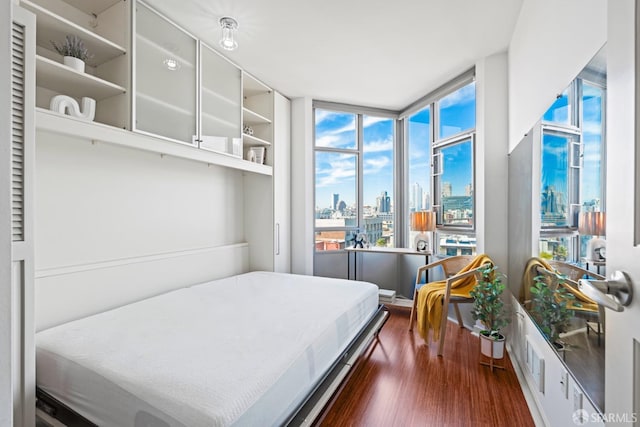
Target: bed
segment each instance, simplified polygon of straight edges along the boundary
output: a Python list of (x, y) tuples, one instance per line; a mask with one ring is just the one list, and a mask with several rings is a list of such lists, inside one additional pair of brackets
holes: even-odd
[(38, 400), (40, 409), (69, 423), (106, 426), (152, 426), (303, 425), (311, 422), (384, 323), (388, 314), (378, 305), (378, 288), (372, 283), (267, 272), (251, 272), (178, 289), (42, 330), (36, 334)]

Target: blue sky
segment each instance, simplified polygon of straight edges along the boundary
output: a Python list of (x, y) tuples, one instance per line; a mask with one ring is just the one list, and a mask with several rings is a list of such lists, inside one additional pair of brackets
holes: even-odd
[[(364, 204), (375, 206), (376, 198), (383, 191), (393, 198), (393, 119), (364, 116), (363, 131), (364, 153), (363, 161), (364, 173)], [(356, 156), (342, 153), (316, 153), (316, 207), (329, 207), (332, 194), (337, 192), (348, 205), (354, 204), (356, 197)], [(424, 190), (430, 192), (430, 130), (431, 116), (428, 108), (415, 114), (409, 118), (409, 189), (414, 182), (420, 183)], [(441, 99), (439, 104), (441, 121), (440, 133), (445, 137), (475, 126), (475, 82)], [(355, 114), (335, 112), (316, 109), (316, 145), (322, 147), (356, 149), (356, 133)], [(464, 194), (464, 188), (470, 181), (470, 151), (457, 148), (446, 151), (449, 159), (456, 158), (461, 166), (447, 168), (445, 172), (454, 189), (454, 194)]]
[[(583, 142), (583, 167), (581, 173), (581, 197), (583, 201), (590, 201), (594, 199), (602, 199), (601, 176), (601, 167), (602, 157), (601, 153), (602, 135), (602, 90), (585, 82), (583, 88), (582, 122)], [(556, 190), (564, 192), (566, 198), (567, 186), (566, 165), (568, 161), (568, 156), (566, 139), (556, 136), (546, 135), (543, 142), (544, 147), (542, 161), (542, 191), (548, 185), (553, 185)], [(545, 113), (543, 117), (543, 121), (565, 124), (569, 124), (568, 92), (566, 90), (552, 105)]]

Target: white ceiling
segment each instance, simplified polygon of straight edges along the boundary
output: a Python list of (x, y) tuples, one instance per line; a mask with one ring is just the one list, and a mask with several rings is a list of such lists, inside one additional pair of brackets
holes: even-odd
[(507, 49), (523, 0), (195, 0), (147, 0), (148, 3), (196, 36), (219, 50), (220, 29), (218, 21), (221, 16), (232, 16), (239, 22), (238, 50), (223, 54), (241, 67), (288, 97), (308, 96), (317, 99), (395, 110), (399, 110), (471, 67), (478, 59)]

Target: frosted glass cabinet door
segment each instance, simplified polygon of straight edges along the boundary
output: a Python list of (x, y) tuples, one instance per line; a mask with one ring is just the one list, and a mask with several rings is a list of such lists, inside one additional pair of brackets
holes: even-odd
[(241, 137), (241, 104), (242, 100), (241, 93), (241, 70), (223, 57), (205, 45), (201, 43), (201, 106), (202, 110), (201, 125), (202, 139), (206, 139), (206, 136), (236, 138)]
[(197, 40), (141, 3), (137, 1), (136, 8), (135, 61), (135, 129), (180, 141), (192, 143), (196, 134), (197, 52)]

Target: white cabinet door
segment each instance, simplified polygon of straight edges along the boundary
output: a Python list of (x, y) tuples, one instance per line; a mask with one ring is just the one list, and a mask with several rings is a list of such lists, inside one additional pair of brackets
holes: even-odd
[(634, 0), (618, 0), (608, 3), (607, 84), (608, 95), (607, 114), (607, 270), (609, 275), (617, 270), (627, 273), (632, 281), (635, 295), (630, 305), (622, 312), (607, 311), (606, 326), (605, 405), (606, 413), (614, 415), (616, 420), (606, 425), (618, 425), (626, 421), (636, 426), (640, 424), (640, 360), (640, 302), (638, 286), (640, 282), (640, 189), (639, 177), (640, 165), (637, 128), (638, 114), (638, 79), (636, 65), (637, 48), (636, 44), (637, 8)]
[(135, 8), (135, 55), (134, 76), (135, 88), (133, 129), (182, 142), (194, 143), (197, 132), (197, 103), (196, 99), (197, 89), (197, 40), (177, 26), (139, 1)]
[(290, 127), (290, 118), (291, 114), (290, 101), (275, 91), (274, 96), (274, 170), (273, 174), (274, 200), (274, 272), (290, 272), (291, 268), (290, 243), (290, 211), (291, 166), (290, 161), (291, 156)]

